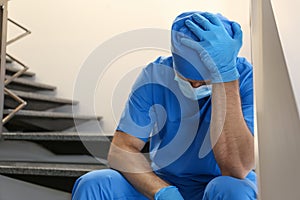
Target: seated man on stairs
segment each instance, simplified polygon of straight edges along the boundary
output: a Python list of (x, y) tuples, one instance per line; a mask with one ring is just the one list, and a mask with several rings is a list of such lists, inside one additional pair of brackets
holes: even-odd
[[(178, 16), (173, 23), (171, 33), (171, 45), (172, 57), (160, 57), (144, 68), (133, 86), (132, 91), (124, 110), (112, 142), (108, 157), (111, 169), (94, 171), (84, 175), (77, 180), (74, 186), (72, 196), (72, 200), (111, 200), (115, 199), (142, 200), (146, 199), (165, 200), (215, 200), (219, 199), (228, 200), (251, 200), (256, 199), (256, 175), (252, 170), (254, 166), (253, 111), (253, 90), (252, 67), (245, 58), (237, 57), (242, 44), (242, 33), (240, 25), (227, 19), (221, 15), (204, 12), (187, 12)], [(150, 143), (149, 162), (141, 151), (148, 140)]]

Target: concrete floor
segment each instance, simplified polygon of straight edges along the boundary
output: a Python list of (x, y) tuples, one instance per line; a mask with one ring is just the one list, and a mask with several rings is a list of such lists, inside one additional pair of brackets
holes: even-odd
[(42, 200), (40, 199), (47, 200), (70, 200), (72, 196), (68, 193), (52, 189), (29, 183), (17, 180), (4, 176), (0, 176), (0, 200), (16, 200), (20, 199), (25, 200)]

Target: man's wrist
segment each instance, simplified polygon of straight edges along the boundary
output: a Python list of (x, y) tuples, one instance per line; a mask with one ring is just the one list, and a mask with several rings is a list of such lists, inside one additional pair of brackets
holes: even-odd
[(214, 75), (213, 74), (212, 80), (213, 85), (215, 83), (224, 83), (234, 81), (239, 79), (240, 75), (237, 68), (236, 67), (232, 67), (231, 69), (225, 72), (221, 72), (217, 71), (216, 73), (218, 74)]

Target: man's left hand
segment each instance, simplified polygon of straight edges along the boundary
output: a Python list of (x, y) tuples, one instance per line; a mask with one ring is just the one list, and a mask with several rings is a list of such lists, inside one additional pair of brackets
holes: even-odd
[(211, 82), (214, 83), (228, 82), (239, 79), (239, 73), (236, 67), (236, 61), (238, 53), (242, 45), (242, 33), (240, 25), (234, 22), (231, 24), (233, 32), (233, 38), (229, 35), (221, 21), (216, 15), (209, 13), (205, 13), (201, 14), (193, 14), (193, 20), (186, 20), (185, 25), (198, 37), (199, 41), (194, 40), (186, 38), (182, 38), (181, 41), (183, 44), (197, 51), (201, 59), (210, 72), (211, 76)]

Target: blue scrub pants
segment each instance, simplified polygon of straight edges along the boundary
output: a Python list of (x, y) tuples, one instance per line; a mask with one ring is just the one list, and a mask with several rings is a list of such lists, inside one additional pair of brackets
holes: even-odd
[[(99, 170), (90, 172), (82, 176), (75, 182), (72, 194), (72, 200), (147, 200), (147, 198), (136, 190), (134, 188), (119, 172), (109, 169)], [(207, 184), (195, 184), (195, 187), (181, 187), (180, 185), (176, 185), (183, 196), (187, 200), (251, 200), (256, 200), (256, 185), (248, 179), (241, 180), (227, 176), (220, 176), (213, 179)]]

